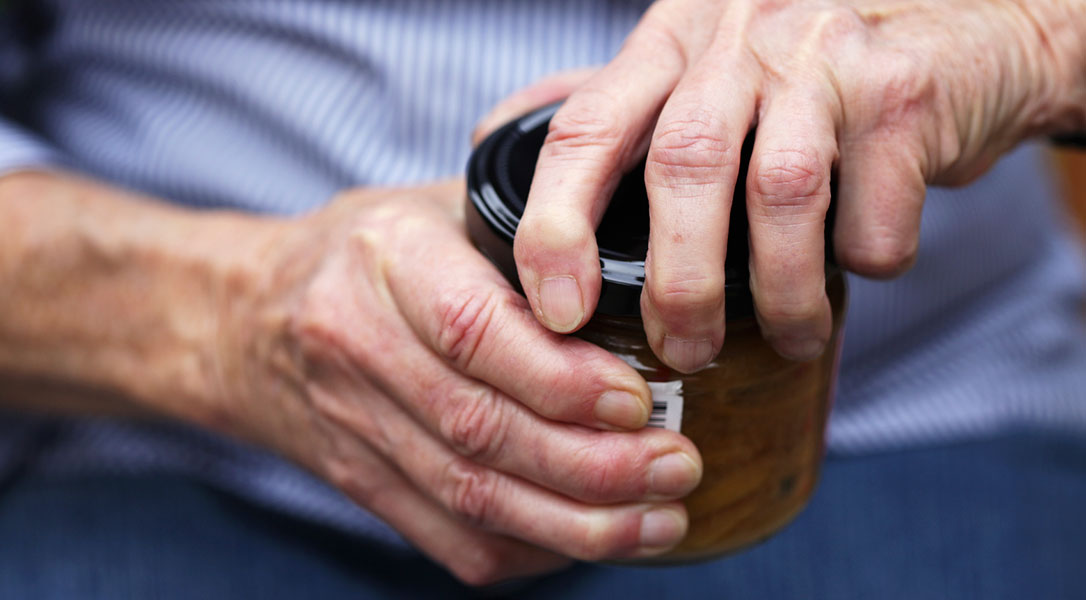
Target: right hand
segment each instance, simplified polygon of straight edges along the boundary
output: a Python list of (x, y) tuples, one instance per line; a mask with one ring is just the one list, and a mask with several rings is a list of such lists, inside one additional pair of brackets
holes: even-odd
[(665, 430), (645, 429), (651, 393), (636, 372), (610, 353), (581, 340), (552, 333), (537, 323), (528, 304), (470, 244), (461, 221), (465, 187), (455, 182), (424, 188), (346, 192), (326, 208), (296, 221), (282, 223), (261, 254), (259, 268), (267, 275), (258, 283), (235, 284), (227, 293), (220, 344), (220, 403), (205, 422), (276, 449), (331, 482), (469, 584), (555, 570), (574, 558), (590, 560), (642, 556), (664, 552), (683, 538), (688, 518), (677, 499), (695, 488), (701, 473), (700, 455), (687, 438)]

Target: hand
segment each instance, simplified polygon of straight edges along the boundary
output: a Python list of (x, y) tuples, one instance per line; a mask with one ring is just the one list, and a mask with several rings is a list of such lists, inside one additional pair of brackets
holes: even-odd
[(336, 485), (466, 582), (475, 584), (559, 568), (571, 557), (587, 559), (618, 558), (660, 553), (679, 541), (686, 531), (686, 515), (677, 499), (697, 485), (701, 469), (698, 451), (680, 434), (643, 427), (651, 398), (645, 382), (621, 360), (586, 342), (552, 333), (537, 323), (526, 302), (470, 244), (465, 235), (461, 213), (466, 191), (461, 182), (415, 189), (346, 192), (326, 209), (278, 229), (257, 262), (266, 279), (229, 289), (220, 354), (222, 390), (217, 425), (279, 450)]
[[(1029, 135), (1073, 126), (1086, 128), (1086, 62), (1083, 44), (1086, 2), (871, 0), (778, 1), (762, 0), (660, 0), (651, 8), (615, 59), (570, 96), (553, 118), (514, 247), (521, 281), (539, 321), (555, 332), (571, 332), (584, 325), (593, 312), (601, 286), (594, 229), (621, 174), (646, 154), (651, 228), (642, 311), (649, 342), (664, 362), (685, 373), (699, 369), (719, 353), (725, 337), (724, 264), (730, 205), (735, 184), (746, 185), (751, 252), (751, 286), (763, 334), (783, 356), (803, 360), (820, 355), (831, 332), (831, 312), (825, 293), (823, 236), (832, 172), (838, 184), (835, 244), (838, 262), (862, 276), (893, 277), (908, 269), (915, 259), (925, 184), (964, 184), (980, 174), (1002, 153)], [(736, 182), (743, 139), (758, 126), (747, 181)]]

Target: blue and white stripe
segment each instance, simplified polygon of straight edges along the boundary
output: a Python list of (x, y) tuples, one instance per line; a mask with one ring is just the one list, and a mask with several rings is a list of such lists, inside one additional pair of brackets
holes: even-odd
[[(344, 187), (413, 183), (462, 173), (474, 121), (505, 95), (555, 70), (607, 62), (649, 3), (641, 0), (54, 0), (22, 3), (44, 13), (52, 28), (36, 37), (10, 9), (0, 30), (0, 173), (27, 166), (62, 165), (186, 205), (294, 215), (319, 206)], [(1086, 292), (1085, 269), (1050, 205), (1056, 194), (1046, 180), (1040, 150), (1028, 147), (1014, 154), (978, 183), (962, 190), (932, 190), (924, 218), (920, 259), (914, 272), (892, 283), (854, 279), (837, 407), (831, 420), (830, 447), (836, 453), (857, 453), (989, 435), (1013, 428), (1032, 427), (1086, 432), (1086, 340), (1079, 317)], [(190, 474), (273, 507), (390, 541), (396, 536), (332, 490), (268, 454), (176, 425), (136, 425), (99, 420), (71, 421), (10, 416), (0, 420), (0, 465), (25, 460), (18, 449), (44, 427), (59, 433), (55, 442), (36, 456), (33, 470), (56, 473), (165, 470)]]

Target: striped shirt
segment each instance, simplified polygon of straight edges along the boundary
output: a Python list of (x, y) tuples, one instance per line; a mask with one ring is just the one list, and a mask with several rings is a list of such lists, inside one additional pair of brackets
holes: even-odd
[[(52, 0), (11, 4), (0, 23), (0, 172), (32, 166), (62, 166), (195, 208), (226, 207), (265, 213), (292, 214), (313, 209), (346, 187), (420, 182), (461, 173), (469, 152), (468, 135), (475, 121), (503, 96), (555, 70), (607, 62), (649, 2), (636, 0)], [(919, 258), (914, 271), (890, 283), (853, 278), (838, 396), (829, 431), (831, 453), (861, 453), (979, 437), (1021, 427), (1086, 433), (1086, 338), (1079, 318), (1086, 293), (1079, 248), (1062, 227), (1040, 149), (1025, 146), (972, 186), (956, 190), (932, 189), (924, 215)], [(17, 467), (43, 473), (172, 471), (191, 475), (272, 508), (398, 544), (395, 533), (335, 491), (268, 453), (177, 424), (137, 424), (95, 419), (70, 420), (10, 415), (0, 418), (0, 471)]]

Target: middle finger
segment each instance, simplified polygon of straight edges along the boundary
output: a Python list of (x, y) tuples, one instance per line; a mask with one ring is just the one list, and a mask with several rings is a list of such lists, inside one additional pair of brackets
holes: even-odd
[[(655, 352), (669, 366), (685, 373), (702, 368), (719, 353), (725, 334), (725, 262), (729, 215), (741, 158), (741, 149), (753, 119), (757, 79), (745, 61), (721, 43), (710, 49), (678, 87), (663, 109), (648, 155), (645, 176), (650, 208), (650, 238), (642, 303), (646, 334)], [(718, 56), (738, 56), (725, 68)]]

